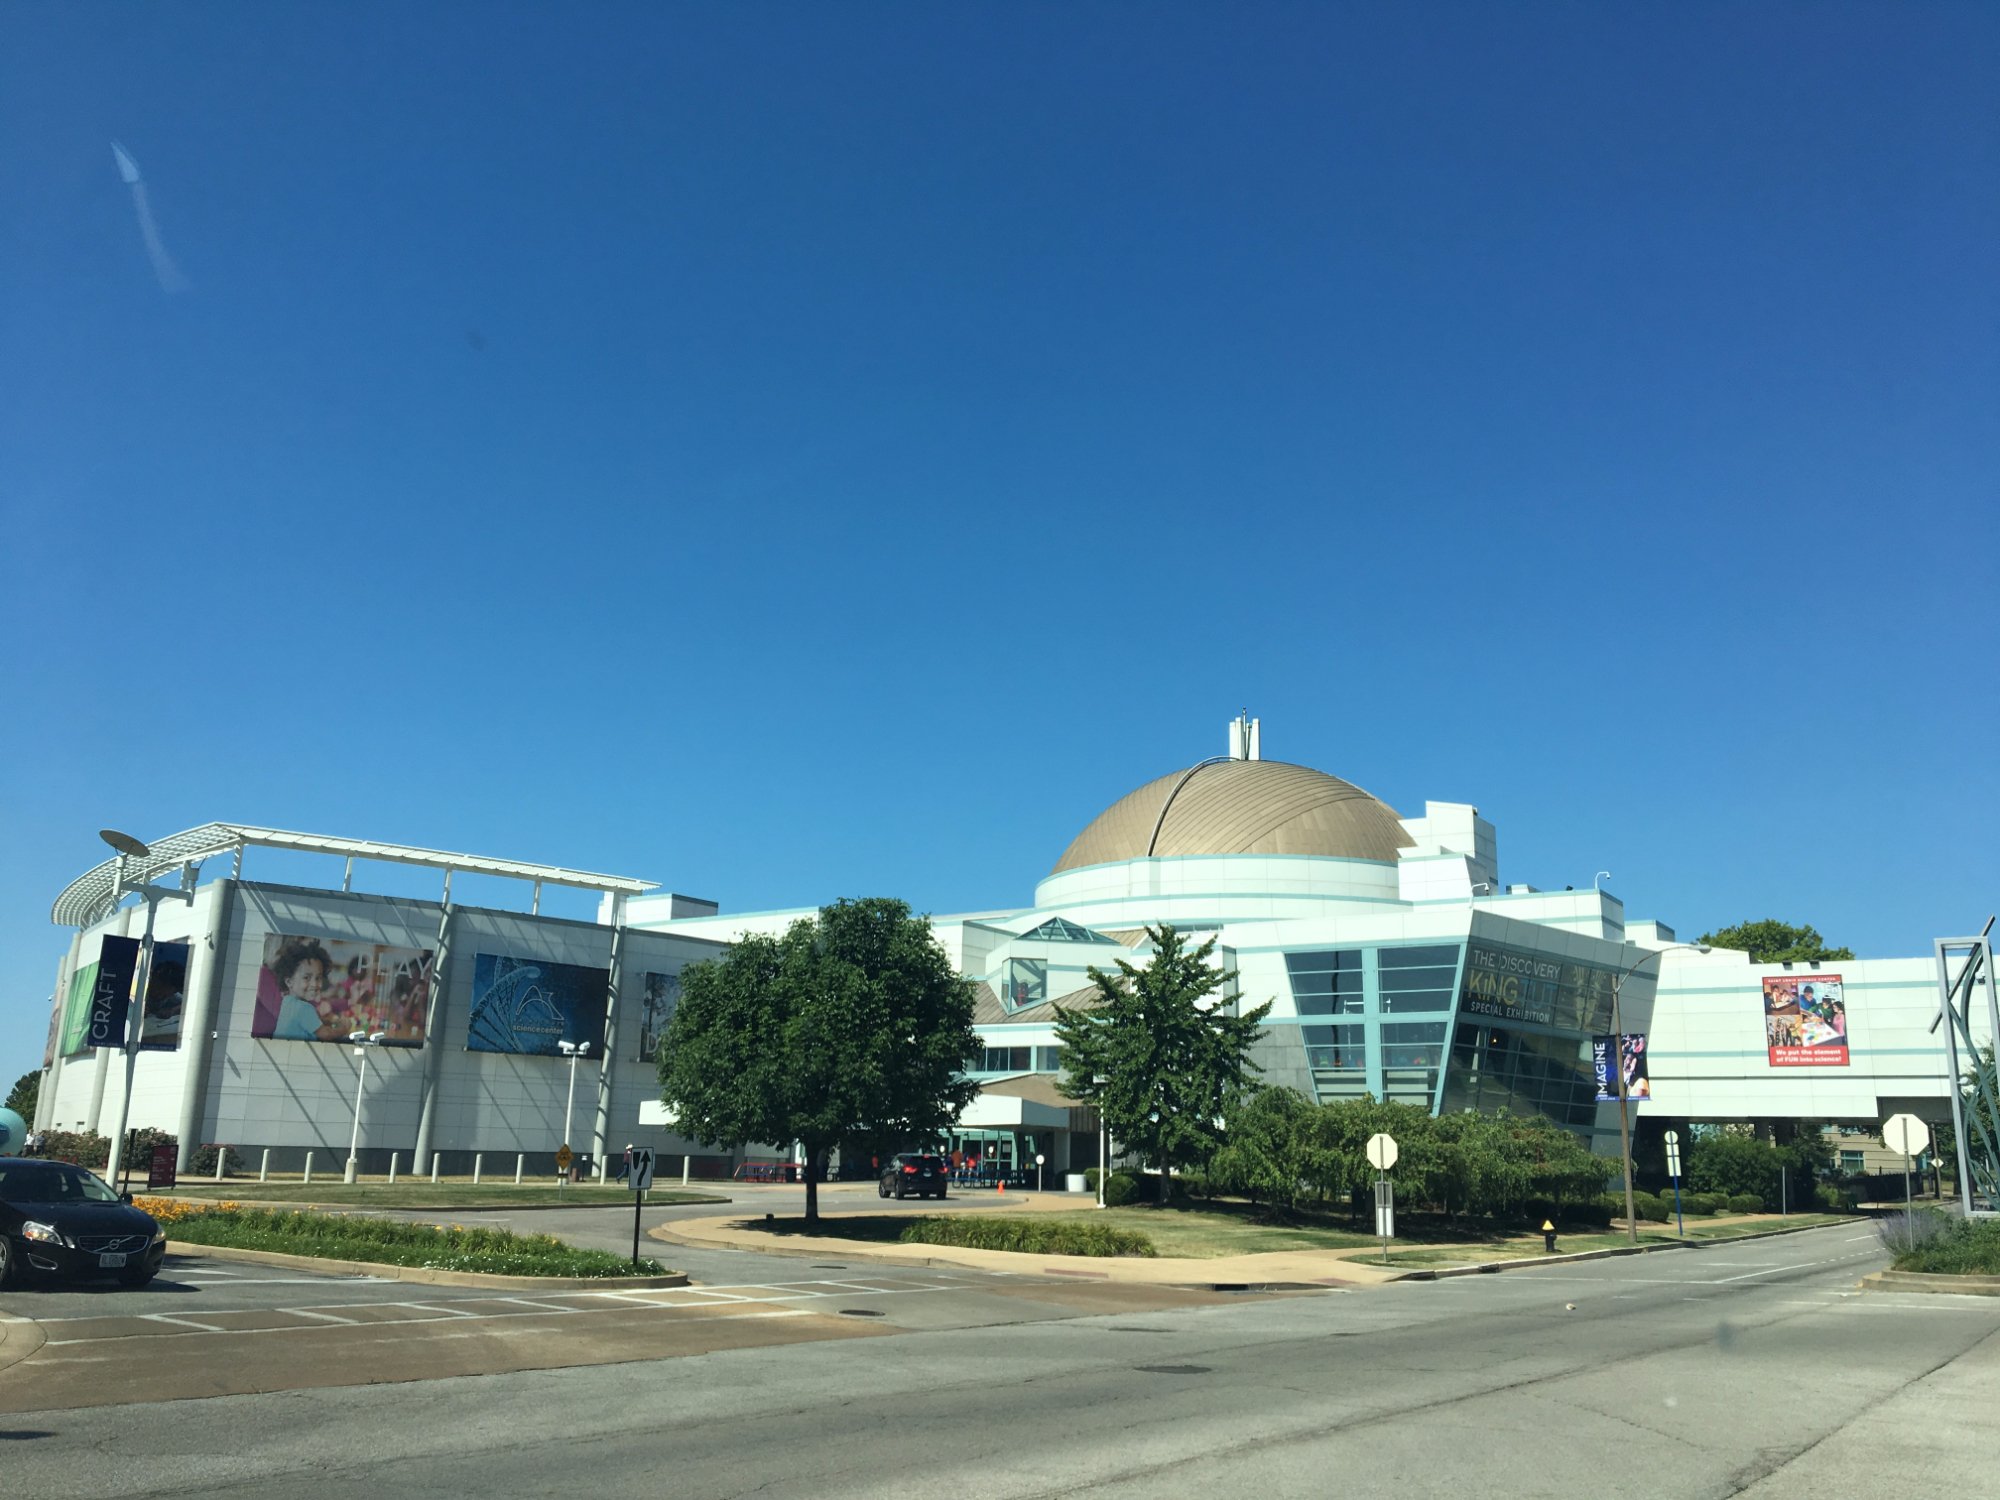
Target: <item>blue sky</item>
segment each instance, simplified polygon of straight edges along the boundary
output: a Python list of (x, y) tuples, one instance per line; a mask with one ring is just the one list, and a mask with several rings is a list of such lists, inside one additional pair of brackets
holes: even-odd
[[(1992, 780), (2000, 115), (2000, 10), (1968, 5), (102, 6), (81, 4), (0, 15), (0, 521), (0, 688), (7, 711), (0, 907), (0, 1083), (38, 1062), (62, 936), (46, 914), (110, 824), (150, 838), (219, 818), (636, 874), (746, 910), (890, 893), (937, 912), (1019, 903), (1088, 818), (1139, 782), (1218, 751), (1239, 706), (1263, 718), (1267, 754), (1343, 774), (1410, 814), (1426, 799), (1471, 801), (1499, 825), (1503, 878), (1561, 887), (1608, 868), (1630, 911), (1695, 930), (1748, 917), (1806, 919), (1867, 955), (1913, 954), (2000, 906)], [(164, 291), (108, 143), (129, 149), (184, 290)]]

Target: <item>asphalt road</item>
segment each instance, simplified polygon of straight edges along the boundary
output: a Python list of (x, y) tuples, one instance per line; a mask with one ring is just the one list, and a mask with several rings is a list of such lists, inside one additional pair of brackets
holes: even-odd
[(1855, 1293), (1853, 1282), (1883, 1259), (1860, 1225), (1783, 1238), (1374, 1289), (1207, 1302), (1180, 1308), (903, 1331), (546, 1372), (12, 1415), (0, 1420), (8, 1492), (50, 1497), (306, 1493), (329, 1500), (383, 1496), (947, 1496), (1328, 1495), (1578, 1496), (1966, 1496), (1991, 1488), (1989, 1414), (2000, 1397), (2000, 1300)]

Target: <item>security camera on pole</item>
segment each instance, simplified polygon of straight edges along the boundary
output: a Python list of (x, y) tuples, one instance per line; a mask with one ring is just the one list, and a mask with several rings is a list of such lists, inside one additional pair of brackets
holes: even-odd
[(357, 1162), (361, 1109), (367, 1069), (368, 1048), (382, 1046), (388, 1032), (380, 1030), (370, 1032), (358, 1029), (349, 1033), (349, 1040), (354, 1046), (359, 1065), (350, 1151), (345, 1166), (344, 1181), (352, 1185), (357, 1179)]

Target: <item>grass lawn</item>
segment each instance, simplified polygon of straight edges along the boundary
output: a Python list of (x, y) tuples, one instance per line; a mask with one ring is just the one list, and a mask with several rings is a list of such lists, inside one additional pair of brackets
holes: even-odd
[[(392, 1185), (384, 1181), (344, 1184), (337, 1177), (305, 1184), (295, 1179), (261, 1182), (228, 1179), (221, 1183), (187, 1178), (175, 1191), (148, 1194), (168, 1202), (195, 1199), (249, 1203), (292, 1203), (430, 1210), (551, 1205), (586, 1207), (631, 1207), (632, 1194), (620, 1185), (579, 1184), (559, 1189), (551, 1184), (472, 1183), (467, 1179), (400, 1181)], [(648, 1205), (728, 1202), (725, 1194), (658, 1187), (647, 1195)]]
[(503, 1229), (419, 1224), (369, 1217), (225, 1205), (205, 1206), (141, 1197), (136, 1202), (162, 1222), (172, 1243), (186, 1245), (212, 1245), (342, 1260), (516, 1276), (599, 1278), (663, 1274), (658, 1262), (642, 1259), (636, 1268), (629, 1259), (603, 1251), (578, 1249), (547, 1235), (519, 1235)]

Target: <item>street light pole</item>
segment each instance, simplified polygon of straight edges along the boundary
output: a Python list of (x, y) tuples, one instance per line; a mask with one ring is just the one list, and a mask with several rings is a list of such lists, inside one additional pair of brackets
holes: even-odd
[(352, 1185), (357, 1179), (358, 1144), (362, 1102), (367, 1068), (368, 1047), (381, 1045), (387, 1035), (386, 1031), (367, 1032), (363, 1030), (351, 1031), (348, 1039), (354, 1046), (359, 1063), (354, 1116), (349, 1155), (346, 1161), (344, 1181)]
[[(572, 1043), (559, 1040), (557, 1049), (569, 1058), (569, 1082), (566, 1103), (563, 1145), (567, 1148), (570, 1144), (577, 1062), (581, 1058), (589, 1053), (590, 1042)], [(567, 1171), (558, 1180), (559, 1193), (566, 1183)]]
[(1108, 1075), (1095, 1075), (1092, 1080), (1098, 1091), (1098, 1105), (1100, 1117), (1100, 1162), (1098, 1167), (1096, 1205), (1100, 1209), (1106, 1207), (1106, 1181), (1109, 1170), (1109, 1147), (1108, 1118), (1105, 1112), (1103, 1090), (1110, 1081)]
[(1686, 949), (1702, 953), (1711, 952), (1711, 946), (1704, 944), (1678, 943), (1649, 951), (1632, 965), (1613, 978), (1611, 1003), (1611, 1064), (1616, 1080), (1626, 1215), (1629, 1240), (1636, 1246), (1638, 1238), (1629, 1113), (1629, 1102), (1624, 1063), (1624, 1049), (1620, 995), (1623, 982), (1648, 962), (1667, 951)]
[(105, 1174), (107, 1180), (116, 1184), (124, 1166), (125, 1144), (138, 1052), (143, 1033), (146, 992), (150, 986), (155, 920), (159, 901), (171, 897), (193, 903), (193, 875), (190, 866), (183, 865), (180, 891), (154, 885), (143, 877), (137, 886), (127, 882), (127, 859), (146, 861), (152, 859), (152, 850), (140, 840), (116, 830), (100, 830), (100, 836), (118, 855), (114, 879), (115, 901), (135, 892), (143, 898), (146, 906), (145, 924), (127, 1012), (122, 1049), (122, 1082)]

